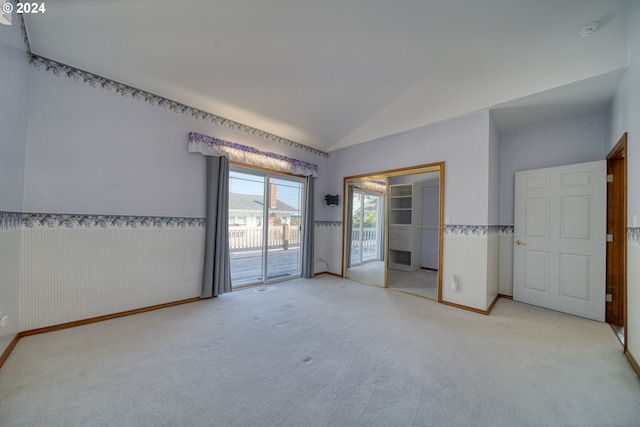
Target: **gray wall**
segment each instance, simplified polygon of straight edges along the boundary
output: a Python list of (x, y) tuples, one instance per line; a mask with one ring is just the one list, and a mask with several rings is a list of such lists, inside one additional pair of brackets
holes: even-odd
[[(487, 110), (399, 134), (335, 151), (330, 153), (330, 192), (343, 194), (343, 177), (364, 174), (445, 161), (445, 218), (449, 217), (453, 224), (488, 225), (488, 131), (489, 115)], [(341, 220), (341, 211), (338, 215), (334, 219)]]
[[(0, 216), (6, 215), (2, 211), (21, 212), (23, 202), (23, 182), (26, 136), (28, 76), (28, 58), (20, 29), (19, 19), (14, 15), (14, 22), (12, 26), (0, 25), (0, 76), (3, 82), (0, 87)], [(21, 238), (20, 229), (0, 224), (0, 311), (8, 317), (7, 326), (0, 330), (0, 355), (4, 351), (18, 331), (19, 304), (20, 256)]]
[(438, 223), (439, 217), (439, 179), (433, 183), (429, 182), (429, 186), (422, 187), (423, 194), (422, 199), (423, 204), (422, 211), (422, 268), (438, 269), (439, 235)]
[(519, 171), (600, 160), (605, 158), (606, 113), (594, 115), (518, 129), (501, 133), (500, 138), (500, 211), (499, 219), (501, 225), (513, 225), (514, 187), (515, 172)]
[(321, 208), (323, 180), (326, 175), (326, 158), (220, 126), (135, 99), (130, 98), (31, 67), (30, 80), (29, 140), (24, 190), (24, 210), (32, 212), (204, 217), (204, 184), (205, 164), (203, 155), (187, 153), (188, 133), (194, 131), (318, 164), (320, 177), (316, 194), (317, 205)]
[(24, 163), (26, 135), (27, 111), (28, 69), (28, 55), (25, 48), (20, 29), (19, 19), (16, 17), (12, 26), (0, 25), (0, 75), (3, 82), (0, 87), (0, 211), (20, 211), (22, 207)]

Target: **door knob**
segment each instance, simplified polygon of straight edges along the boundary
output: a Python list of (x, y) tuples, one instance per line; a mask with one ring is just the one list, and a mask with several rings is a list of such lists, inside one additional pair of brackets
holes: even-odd
[(526, 243), (521, 242), (523, 241), (518, 240), (517, 239), (515, 243), (518, 245), (526, 245)]

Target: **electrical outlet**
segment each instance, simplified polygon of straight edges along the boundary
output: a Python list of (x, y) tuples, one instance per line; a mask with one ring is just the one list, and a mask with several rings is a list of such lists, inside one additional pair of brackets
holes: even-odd
[(0, 327), (5, 327), (8, 319), (8, 315), (2, 315), (4, 316), (0, 317)]

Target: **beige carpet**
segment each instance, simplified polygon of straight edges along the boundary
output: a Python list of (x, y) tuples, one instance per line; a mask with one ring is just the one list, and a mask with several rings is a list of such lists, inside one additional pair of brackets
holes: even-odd
[(420, 269), (413, 272), (390, 269), (388, 271), (388, 287), (394, 289), (431, 299), (437, 302), (437, 286), (438, 272), (432, 270)]
[(615, 335), (607, 325), (501, 299), (488, 317), (397, 292), (331, 277), (313, 279), (282, 282), (261, 292), (249, 288), (209, 300), (22, 339), (0, 372), (0, 426), (632, 426), (640, 423), (640, 381), (623, 355)]

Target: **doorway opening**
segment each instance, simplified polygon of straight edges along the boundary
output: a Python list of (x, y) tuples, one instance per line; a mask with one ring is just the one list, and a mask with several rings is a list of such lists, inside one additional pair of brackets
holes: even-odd
[(231, 165), (229, 176), (229, 235), (231, 280), (233, 289), (300, 277), (302, 266), (302, 249), (303, 200), (305, 189), (305, 178), (236, 165)]
[(626, 238), (627, 228), (627, 164), (626, 160), (627, 142), (626, 132), (620, 139), (607, 156), (607, 223), (606, 276), (606, 322), (611, 325), (626, 351), (626, 320), (627, 256), (626, 252), (627, 246)]

